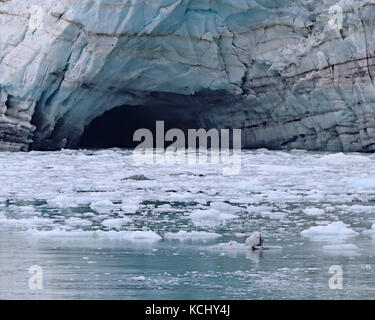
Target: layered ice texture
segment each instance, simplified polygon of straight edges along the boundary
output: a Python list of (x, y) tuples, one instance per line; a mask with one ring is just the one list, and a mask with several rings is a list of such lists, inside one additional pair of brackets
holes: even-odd
[[(375, 147), (374, 92), (374, 22), (375, 6), (372, 1), (303, 0), (295, 1), (265, 0), (66, 0), (9, 0), (0, 2), (0, 148), (4, 150), (51, 149), (77, 146), (86, 127), (105, 112), (117, 108), (146, 107), (162, 120), (168, 113), (178, 128), (178, 124), (206, 128), (235, 128), (243, 130), (243, 148), (264, 147), (278, 149), (304, 148), (310, 150), (349, 151), (373, 151)], [(329, 21), (332, 17), (329, 8), (338, 4), (343, 10), (343, 24), (340, 30), (330, 27)]]

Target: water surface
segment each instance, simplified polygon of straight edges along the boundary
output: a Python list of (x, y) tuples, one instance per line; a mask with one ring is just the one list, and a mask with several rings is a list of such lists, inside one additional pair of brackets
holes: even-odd
[[(373, 205), (375, 198), (375, 157), (371, 155), (310, 153), (301, 151), (281, 152), (262, 150), (243, 152), (241, 174), (233, 176), (224, 176), (221, 170), (224, 165), (136, 165), (130, 150), (113, 150), (15, 153), (0, 153), (0, 298), (5, 299), (357, 299), (371, 299), (375, 297), (374, 257), (375, 241), (370, 230), (375, 220)], [(336, 221), (342, 221), (356, 234), (348, 236), (329, 236), (320, 234), (303, 236), (301, 232), (315, 226), (325, 226)], [(251, 252), (242, 245), (249, 234), (257, 230), (264, 234), (267, 245), (283, 247), (282, 249)], [(332, 290), (329, 286), (329, 267), (339, 265), (343, 271), (343, 290)], [(43, 269), (43, 290), (29, 289), (29, 268), (36, 265)], [(126, 179), (134, 175), (145, 175), (141, 180)], [(356, 249), (347, 250), (346, 244), (356, 245)], [(332, 244), (340, 246), (333, 250), (325, 247)]]

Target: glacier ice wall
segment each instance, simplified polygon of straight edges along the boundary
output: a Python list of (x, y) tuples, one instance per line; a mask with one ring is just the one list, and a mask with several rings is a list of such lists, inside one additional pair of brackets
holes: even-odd
[[(375, 59), (375, 2), (360, 0), (162, 0), (0, 0), (0, 150), (51, 149), (76, 146), (86, 126), (95, 118), (116, 107), (148, 106), (162, 110), (166, 105), (193, 113), (198, 125), (205, 128), (241, 128), (243, 132), (243, 146), (247, 148), (266, 147), (276, 149), (304, 148), (309, 150), (348, 151), (375, 151)], [(338, 4), (343, 10), (343, 24), (340, 30), (332, 28), (328, 22), (332, 17), (329, 8)]]

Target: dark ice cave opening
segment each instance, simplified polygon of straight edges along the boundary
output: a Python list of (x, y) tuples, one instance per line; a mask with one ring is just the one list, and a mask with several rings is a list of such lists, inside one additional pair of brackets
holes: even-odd
[[(148, 129), (153, 133), (155, 146), (156, 126), (156, 121), (164, 121), (165, 133), (170, 129), (175, 128), (183, 130), (187, 138), (187, 129), (199, 129), (197, 122), (198, 117), (196, 113), (186, 107), (175, 108), (177, 106), (123, 106), (117, 107), (106, 112), (92, 121), (86, 128), (80, 139), (78, 148), (112, 148), (116, 147), (121, 148), (134, 148), (141, 143), (133, 140), (133, 136), (137, 129)], [(166, 142), (166, 147), (169, 145)]]

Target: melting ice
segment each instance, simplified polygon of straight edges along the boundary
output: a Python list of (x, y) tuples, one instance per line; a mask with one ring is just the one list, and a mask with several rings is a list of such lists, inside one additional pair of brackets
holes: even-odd
[[(309, 153), (303, 151), (279, 152), (260, 150), (243, 152), (241, 174), (233, 176), (223, 176), (220, 165), (139, 165), (134, 163), (131, 151), (113, 149), (95, 151), (83, 150), (79, 151), (65, 150), (58, 152), (0, 153), (0, 160), (0, 298), (146, 298), (185, 299), (190, 297), (207, 299), (318, 298), (371, 298), (375, 287), (374, 266), (375, 239), (373, 207), (375, 179), (371, 175), (375, 168), (375, 155)], [(28, 267), (39, 264), (45, 272), (45, 289), (40, 292), (27, 291)], [(256, 230), (263, 232), (266, 246), (277, 246), (283, 249), (252, 252), (243, 247), (246, 237)], [(329, 268), (333, 265), (342, 265), (345, 273), (344, 290), (334, 292), (328, 288)], [(126, 177), (142, 174), (149, 179), (133, 180)]]

